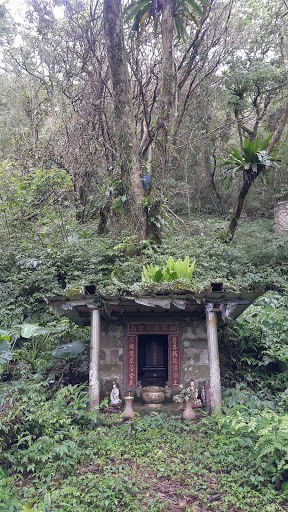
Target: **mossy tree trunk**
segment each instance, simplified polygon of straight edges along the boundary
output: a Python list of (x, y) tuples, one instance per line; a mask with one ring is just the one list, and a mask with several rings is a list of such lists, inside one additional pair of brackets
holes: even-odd
[(162, 51), (162, 79), (159, 116), (156, 129), (155, 140), (151, 165), (152, 177), (150, 196), (150, 205), (151, 203), (150, 215), (149, 232), (157, 243), (161, 243), (161, 228), (158, 217), (162, 217), (161, 210), (167, 189), (168, 180), (171, 155), (171, 150), (173, 135), (173, 124), (175, 104), (176, 78), (176, 74), (174, 58), (174, 39), (175, 31), (174, 12), (175, 8), (173, 0), (162, 0), (161, 5), (162, 12), (161, 25)]
[(117, 148), (121, 170), (121, 175), (124, 193), (126, 196), (126, 207), (133, 229), (138, 234), (140, 239), (145, 239), (147, 234), (147, 223), (143, 205), (144, 193), (141, 182), (139, 153), (135, 130), (130, 80), (124, 43), (123, 22), (121, 4), (121, 0), (104, 0), (104, 29), (109, 65), (111, 73), (114, 108), (114, 119)]

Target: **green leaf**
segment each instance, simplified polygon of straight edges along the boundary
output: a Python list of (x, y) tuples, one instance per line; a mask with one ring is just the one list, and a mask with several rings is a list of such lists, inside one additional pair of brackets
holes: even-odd
[(40, 326), (37, 324), (23, 324), (21, 328), (21, 336), (25, 338), (30, 338), (37, 334), (38, 329), (39, 331)]
[(273, 135), (274, 134), (270, 134), (263, 142), (260, 146), (260, 151), (266, 150), (266, 148), (267, 148), (270, 141)]
[(149, 283), (148, 284), (153, 282), (151, 277), (146, 267), (143, 267), (142, 276), (142, 281), (147, 282), (145, 283)]
[(195, 13), (196, 13), (201, 17), (205, 16), (204, 15), (202, 10), (197, 3), (193, 0), (185, 0), (185, 3), (190, 5)]
[(2, 468), (0, 466), (0, 479), (6, 478), (8, 477), (8, 473)]
[(38, 497), (36, 498), (31, 502), (27, 502), (27, 503), (23, 505), (21, 512), (32, 512), (32, 510), (35, 504), (37, 503), (39, 498)]
[(229, 151), (227, 152), (233, 155), (231, 156), (235, 156), (239, 161), (239, 162), (243, 162), (243, 158), (242, 156), (235, 147), (231, 147)]
[(0, 340), (10, 341), (9, 331), (1, 330), (0, 328)]
[(36, 336), (45, 336), (49, 334), (60, 332), (65, 328), (63, 327), (43, 327), (37, 324), (22, 324), (21, 326), (17, 326), (17, 327), (21, 327), (21, 336), (24, 338), (28, 338), (26, 339)]
[(155, 38), (157, 34), (159, 21), (158, 17), (156, 17), (154, 18), (153, 27), (153, 37)]
[(0, 340), (0, 365), (2, 365), (6, 363), (10, 360), (12, 359), (11, 346), (10, 342), (6, 339), (2, 338)]
[(145, 8), (148, 10), (150, 10), (146, 8), (149, 7), (150, 1), (144, 1), (140, 2), (136, 0), (136, 1), (133, 2), (124, 9), (124, 15), (126, 20), (129, 21), (134, 18), (137, 14), (139, 14), (142, 9)]
[(160, 283), (162, 281), (163, 277), (162, 270), (159, 269), (154, 275), (154, 282)]
[(88, 348), (89, 342), (76, 341), (71, 343), (70, 343), (56, 347), (57, 348), (52, 351), (52, 355), (57, 358), (60, 359), (64, 358), (75, 357)]
[(191, 280), (192, 274), (193, 274), (196, 262), (196, 260), (195, 258), (190, 268), (188, 269), (187, 276), (188, 279)]
[[(186, 35), (187, 35), (186, 30), (183, 24), (182, 17), (181, 17), (178, 15), (176, 15), (175, 18), (175, 24), (177, 33), (177, 37), (180, 39), (185, 39)], [(185, 10), (185, 15), (189, 18), (190, 18), (190, 14), (187, 10), (187, 15)], [(192, 20), (193, 22), (195, 21), (193, 20)]]
[(169, 257), (165, 265), (162, 270), (157, 266), (154, 267), (151, 263), (148, 267), (143, 267), (142, 276), (142, 281), (150, 284), (154, 282), (160, 283), (169, 282), (179, 279), (185, 279), (190, 280), (195, 266), (195, 258), (190, 268), (189, 265), (189, 258), (188, 256), (183, 260), (179, 259), (175, 262), (173, 258)]

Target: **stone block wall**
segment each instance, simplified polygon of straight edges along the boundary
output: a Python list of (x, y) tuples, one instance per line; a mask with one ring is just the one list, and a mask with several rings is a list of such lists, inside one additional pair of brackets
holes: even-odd
[(123, 325), (117, 322), (110, 322), (102, 319), (101, 326), (100, 362), (100, 370), (101, 392), (102, 397), (110, 394), (113, 381), (117, 382), (121, 390), (123, 389), (124, 357), (124, 349), (125, 333)]
[(186, 385), (189, 383), (190, 379), (194, 379), (199, 389), (201, 388), (205, 379), (209, 379), (209, 373), (208, 350), (207, 339), (206, 320), (192, 320), (190, 316), (181, 321), (182, 341), (182, 368), (183, 384)]
[[(200, 391), (205, 379), (209, 379), (208, 349), (207, 345), (206, 320), (196, 320), (188, 316), (183, 318), (176, 317), (168, 319), (171, 322), (177, 322), (179, 326), (180, 341), (182, 361), (182, 383), (184, 386), (189, 384), (190, 379), (194, 379)], [(102, 319), (101, 326), (100, 370), (101, 394), (101, 398), (110, 394), (114, 379), (118, 383), (121, 396), (123, 397), (125, 387), (124, 378), (124, 349), (126, 341), (126, 331), (124, 323), (109, 321)], [(160, 323), (166, 320), (156, 319)]]

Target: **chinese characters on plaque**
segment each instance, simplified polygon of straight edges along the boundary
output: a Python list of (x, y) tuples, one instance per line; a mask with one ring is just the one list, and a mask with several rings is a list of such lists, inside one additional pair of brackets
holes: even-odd
[(180, 384), (180, 379), (181, 375), (180, 370), (180, 340), (178, 335), (169, 336), (169, 383), (171, 388), (178, 388)]
[(126, 364), (127, 372), (127, 388), (137, 388), (137, 335), (128, 335), (127, 340)]
[(178, 333), (178, 324), (166, 323), (161, 324), (155, 323), (151, 324), (147, 323), (146, 324), (142, 323), (133, 323), (129, 324), (128, 332), (132, 334), (136, 333), (139, 334), (167, 334)]

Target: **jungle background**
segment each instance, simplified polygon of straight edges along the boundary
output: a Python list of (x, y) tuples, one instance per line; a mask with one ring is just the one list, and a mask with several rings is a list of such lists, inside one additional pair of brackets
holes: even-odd
[[(287, 234), (275, 234), (274, 205), (288, 199), (287, 150), (287, 41), (288, 7), (285, 0), (136, 1), (123, 4), (119, 1), (29, 0), (18, 10), (12, 2), (0, 3), (0, 359), (1, 363), (0, 474), (0, 511), (152, 511), (288, 511), (288, 406)], [(123, 294), (142, 292), (142, 265), (164, 265), (168, 257), (197, 259), (190, 287), (196, 292), (220, 280), (228, 290), (263, 289), (263, 294), (237, 321), (219, 330), (224, 416), (206, 416), (196, 424), (185, 424), (177, 418), (156, 414), (124, 424), (120, 415), (107, 415), (87, 409), (88, 348), (89, 331), (54, 316), (49, 309), (49, 297), (72, 293), (93, 282), (99, 292)]]

